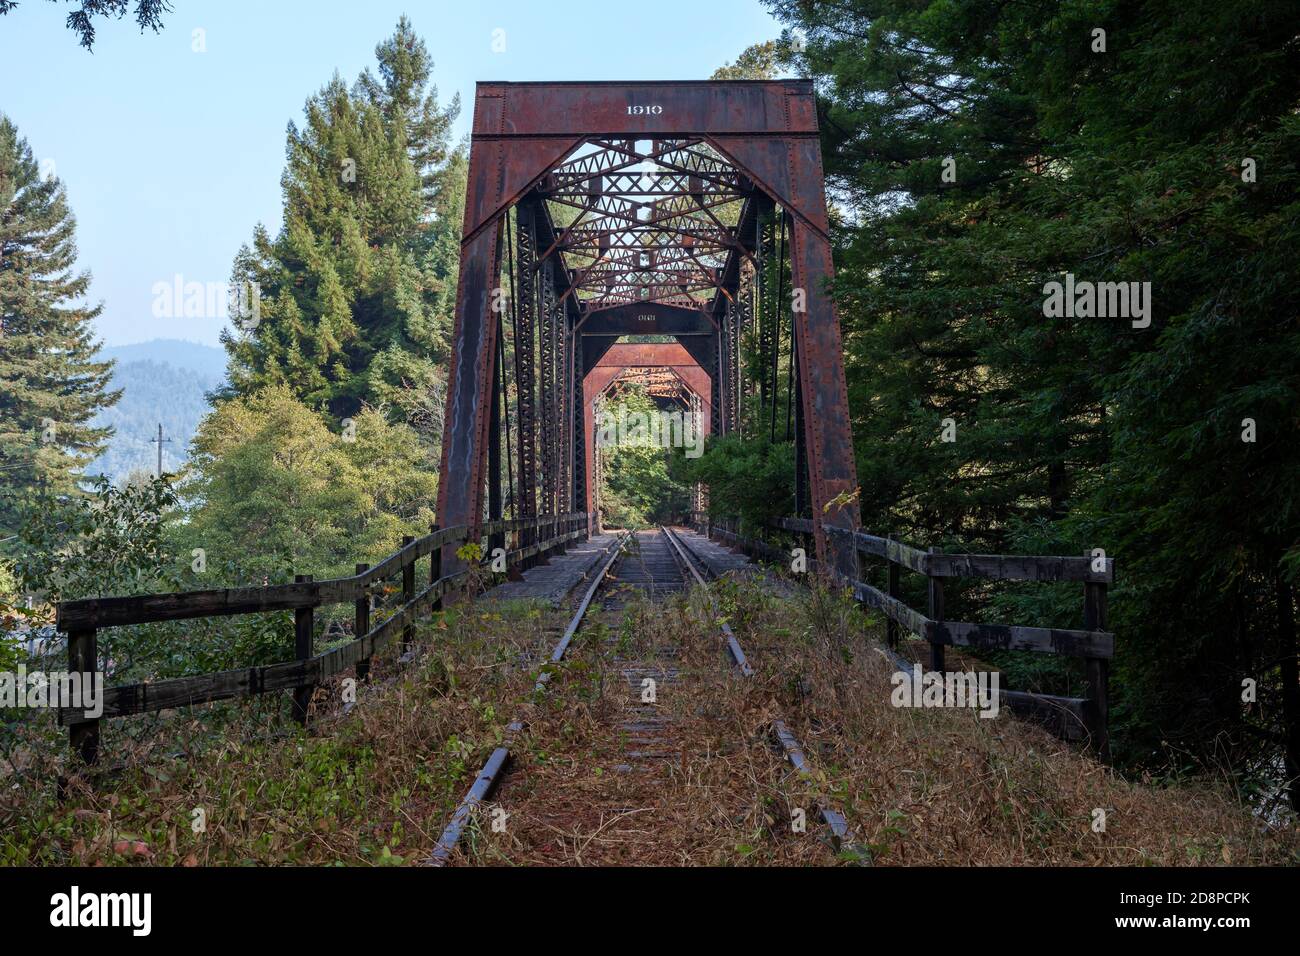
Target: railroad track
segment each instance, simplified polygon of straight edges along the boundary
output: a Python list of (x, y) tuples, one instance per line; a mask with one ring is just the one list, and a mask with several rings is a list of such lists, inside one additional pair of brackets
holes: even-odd
[[(602, 610), (622, 610), (627, 596), (617, 592), (637, 585), (654, 594), (653, 576), (643, 562), (637, 562), (646, 570), (639, 577), (634, 574), (623, 588), (602, 595), (597, 604), (597, 596), (602, 590), (610, 592), (606, 585), (612, 568), (617, 565), (621, 568), (628, 556), (626, 552), (637, 537), (631, 533), (625, 533), (600, 563), (591, 580), (571, 606), (571, 616), (549, 658), (550, 663), (557, 664), (562, 661), (594, 603)], [(516, 720), (507, 726), (506, 740), (489, 757), (441, 835), (428, 864), (442, 867), (450, 860), (462, 836), (479, 808), (492, 794), (506, 771), (514, 738), (523, 730), (523, 722)], [(546, 669), (538, 678), (535, 689), (543, 691), (549, 682), (552, 671)], [(664, 581), (664, 586), (675, 585), (679, 590), (684, 580), (679, 570), (675, 580)]]
[[(847, 852), (853, 855), (855, 851), (855, 840), (844, 816), (824, 797), (818, 800), (818, 811), (831, 833), (833, 845), (837, 852)], [(775, 718), (772, 723), (773, 734), (781, 746), (788, 760), (798, 773), (805, 778), (811, 778), (811, 769), (801, 746), (782, 718)], [(707, 567), (697, 559), (674, 530), (664, 527), (662, 531), (669, 542), (677, 551), (682, 562), (698, 585), (708, 590)], [(736, 665), (747, 678), (754, 673), (733, 631), (725, 621), (721, 621), (719, 628), (726, 640), (728, 651)]]
[[(569, 620), (549, 658), (558, 664), (591, 618), (616, 620), (633, 601), (657, 603), (697, 585), (708, 589), (708, 567), (674, 529), (662, 526), (656, 530), (624, 534), (600, 564), (588, 585), (571, 603)], [(676, 686), (685, 677), (678, 668), (681, 647), (657, 646), (651, 655), (643, 651), (626, 657), (616, 629), (602, 628), (603, 645), (593, 648), (608, 659), (621, 677), (624, 707), (612, 731), (627, 746), (613, 771), (623, 774), (653, 774), (682, 755), (672, 722), (655, 704), (656, 695)], [(439, 867), (448, 863), (478, 809), (494, 794), (509, 773), (511, 749), (525, 725), (517, 719), (508, 726), (505, 742), (491, 754), (443, 832), (428, 863)], [(774, 736), (799, 774), (808, 775), (807, 758), (783, 721), (773, 723)], [(731, 628), (725, 622), (719, 626), (730, 658), (741, 674), (749, 678), (754, 672)], [(853, 840), (843, 816), (825, 804), (820, 808), (837, 848)], [(548, 669), (538, 678), (536, 689), (544, 690), (552, 673)]]

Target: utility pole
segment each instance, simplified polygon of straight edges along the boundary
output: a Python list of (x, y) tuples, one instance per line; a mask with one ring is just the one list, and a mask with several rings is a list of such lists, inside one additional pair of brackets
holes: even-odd
[(163, 426), (159, 422), (158, 427), (157, 439), (150, 439), (150, 443), (157, 443), (157, 477), (162, 478), (162, 447), (165, 442), (169, 443), (173, 440), (169, 438), (163, 439)]

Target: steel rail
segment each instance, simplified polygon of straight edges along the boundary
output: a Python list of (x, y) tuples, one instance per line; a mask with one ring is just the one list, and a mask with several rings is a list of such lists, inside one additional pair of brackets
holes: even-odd
[[(818, 797), (818, 810), (832, 834), (832, 842), (837, 852), (856, 853), (856, 842), (844, 815), (829, 805), (829, 801)], [(796, 738), (781, 718), (774, 718), (772, 722), (773, 731), (787, 758), (802, 778), (812, 780), (812, 773), (802, 748)], [(694, 564), (692, 551), (682, 542), (674, 531), (665, 526), (660, 526), (662, 531), (698, 584), (708, 593), (708, 583)], [(727, 638), (727, 645), (733, 659), (746, 677), (752, 677), (754, 672), (729, 625), (722, 620), (719, 627)], [(716, 607), (710, 594), (710, 607)]]
[[(708, 584), (692, 561), (688, 550), (666, 526), (660, 526), (662, 532), (678, 554), (680, 559), (699, 585), (707, 591)], [(751, 677), (754, 673), (734, 633), (726, 622), (722, 620), (720, 627), (727, 639), (728, 649), (734, 661), (744, 676)], [(712, 596), (710, 602), (712, 606)]]
[[(523, 721), (516, 720), (507, 726), (507, 742), (493, 751), (445, 828), (427, 864), (433, 866), (443, 866), (448, 862), (467, 826), (478, 808), (494, 789), (509, 761), (512, 738), (523, 729)], [(607, 573), (623, 550), (631, 533), (625, 532), (612, 547), (590, 583), (569, 623), (551, 655), (548, 663), (555, 664), (562, 659), (578, 630), (595, 594), (603, 583)], [(552, 672), (548, 670), (539, 676), (534, 689), (539, 692), (546, 687)]]

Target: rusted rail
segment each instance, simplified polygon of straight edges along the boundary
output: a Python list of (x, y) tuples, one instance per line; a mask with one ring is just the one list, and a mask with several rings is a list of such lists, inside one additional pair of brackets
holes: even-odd
[[(445, 828), (428, 862), (431, 866), (443, 866), (449, 861), (465, 830), (480, 806), (492, 793), (509, 763), (511, 739), (523, 729), (523, 722), (516, 720), (507, 726), (507, 741), (491, 753), (486, 762)], [(616, 540), (599, 566), (549, 659), (549, 663), (556, 664), (561, 661), (588, 610), (594, 596), (603, 583), (608, 571), (621, 552), (629, 536), (626, 532)], [(544, 689), (549, 681), (552, 671), (546, 669), (537, 680), (535, 690)]]
[[(832, 835), (832, 844), (837, 852), (845, 852), (865, 858), (865, 855), (856, 853), (855, 840), (844, 815), (824, 797), (818, 797), (818, 810)], [(812, 774), (801, 746), (784, 721), (778, 717), (772, 721), (773, 735), (780, 744), (788, 760), (802, 778), (812, 780)], [(698, 585), (708, 592), (708, 583), (695, 564), (691, 550), (673, 530), (663, 525), (661, 529)], [(729, 652), (743, 675), (751, 678), (754, 672), (728, 623), (721, 620), (720, 629), (726, 639)]]

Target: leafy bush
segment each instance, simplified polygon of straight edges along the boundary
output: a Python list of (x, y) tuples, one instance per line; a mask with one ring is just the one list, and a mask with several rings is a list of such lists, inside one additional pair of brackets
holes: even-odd
[(268, 576), (290, 570), (319, 577), (351, 574), (356, 560), (373, 560), (398, 548), (402, 535), (428, 532), (438, 479), (427, 468), (427, 455), (410, 426), (390, 423), (379, 410), (365, 409), (336, 431), (284, 387), (269, 387), (251, 396), (222, 402), (202, 423), (193, 444), (192, 480), (182, 487), (186, 521), (175, 528), (177, 547), (186, 553), (202, 547), (208, 561)]
[(24, 589), (51, 602), (98, 595), (127, 594), (172, 589), (180, 582), (180, 569), (168, 551), (164, 530), (165, 517), (178, 501), (170, 481), (164, 478), (118, 488), (100, 477), (89, 496), (67, 496), (38, 493), (18, 536), (20, 544), (13, 566)]
[(683, 482), (704, 482), (709, 487), (709, 513), (715, 517), (741, 520), (743, 530), (763, 528), (771, 519), (792, 514), (794, 506), (793, 494), (795, 461), (793, 444), (771, 443), (766, 436), (744, 437), (730, 435), (710, 438), (706, 443), (704, 454), (695, 460), (675, 455), (672, 460), (673, 471)]

